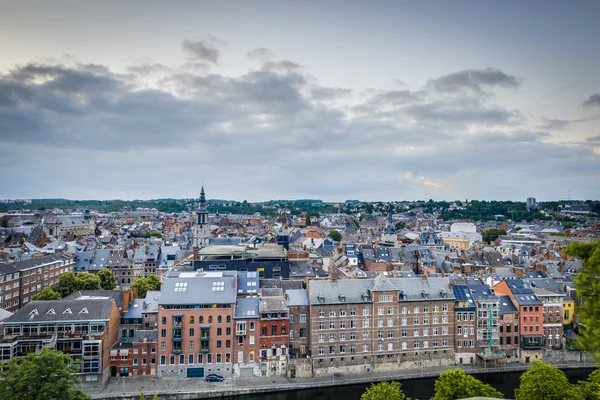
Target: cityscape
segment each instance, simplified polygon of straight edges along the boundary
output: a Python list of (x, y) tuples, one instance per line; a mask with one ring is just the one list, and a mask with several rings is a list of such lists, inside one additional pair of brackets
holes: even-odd
[(461, 400), (483, 398), (526, 400), (600, 400), (600, 125), (600, 1), (564, 0), (502, 2), (463, 0), (327, 0), (76, 1), (0, 1), (0, 399), (123, 400), (183, 400), (209, 398), (260, 400)]

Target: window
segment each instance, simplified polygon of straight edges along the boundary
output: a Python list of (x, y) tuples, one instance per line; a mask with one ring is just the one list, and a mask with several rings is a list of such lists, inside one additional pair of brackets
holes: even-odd
[(192, 326), (195, 322), (195, 320), (194, 316), (190, 316), (189, 319), (190, 326), (191, 324)]
[(229, 327), (227, 328), (226, 329), (226, 335), (229, 335), (227, 336), (231, 335), (231, 328)]
[(364, 328), (368, 328), (369, 326), (369, 321), (368, 319), (364, 319), (362, 322), (362, 327)]
[(220, 323), (218, 324), (222, 323), (222, 316), (219, 315), (217, 318), (217, 323)]
[(331, 333), (330, 335), (329, 333), (329, 342), (335, 342), (335, 334)]
[[(324, 330), (325, 328), (325, 323), (323, 322), (319, 322), (318, 325), (318, 329), (320, 330)], [(265, 330), (265, 335), (262, 336), (265, 336), (266, 335), (266, 331)]]
[(379, 351), (383, 351), (384, 347), (384, 344), (382, 343), (378, 343), (377, 350)]
[(195, 332), (194, 328), (190, 328), (189, 331), (189, 335), (190, 337), (194, 337), (195, 333)]
[(433, 313), (438, 312), (439, 308), (437, 307), (440, 307), (436, 304), (432, 305), (432, 311), (435, 312)]
[(442, 324), (444, 324), (448, 323), (448, 317), (447, 315), (443, 315), (442, 318)]
[(447, 347), (448, 345), (448, 340), (446, 339), (442, 339), (442, 345), (443, 347)]
[(161, 338), (166, 338), (166, 329), (161, 329)]
[(369, 345), (367, 344), (363, 344), (363, 352), (368, 352), (369, 350)]
[(392, 296), (390, 295), (380, 295), (379, 298), (379, 302), (392, 302)]
[(217, 336), (221, 336), (222, 334), (222, 328), (217, 328)]
[(191, 350), (195, 349), (194, 348), (194, 342), (192, 341), (189, 342), (189, 347), (187, 347)]
[(162, 325), (166, 325), (166, 317), (162, 317), (161, 322)]
[(387, 309), (387, 314), (389, 315), (393, 315), (393, 308), (392, 306), (388, 306)]
[(402, 311), (401, 309), (402, 314), (407, 314), (408, 312), (408, 307), (406, 306), (402, 306)]
[(302, 313), (301, 315), (300, 313), (300, 323), (306, 323), (307, 319), (306, 318), (306, 314)]
[(166, 342), (161, 342), (161, 351), (166, 351)]
[(160, 365), (165, 365), (166, 363), (166, 357), (165, 355), (161, 355), (160, 358)]
[(424, 313), (428, 313), (429, 311), (429, 305), (424, 305), (423, 307), (423, 311)]
[(329, 329), (331, 330), (335, 329), (335, 323), (334, 321), (330, 321), (329, 324)]
[(413, 317), (413, 325), (419, 325), (419, 317)]
[(415, 313), (419, 313), (419, 307), (418, 305), (414, 305), (413, 308), (413, 312)]
[(369, 333), (367, 332), (362, 332), (362, 339), (364, 340), (368, 340), (369, 337)]
[(402, 329), (401, 332), (401, 336), (403, 337), (407, 337), (408, 335), (408, 330), (406, 329)]
[(193, 354), (189, 354), (188, 357), (188, 364), (194, 364), (194, 356)]
[(294, 314), (290, 314), (290, 324), (294, 323)]
[(331, 309), (330, 311), (329, 309), (329, 317), (335, 317), (336, 315), (335, 310)]
[(415, 328), (414, 330), (413, 328), (413, 336), (418, 337), (420, 334), (420, 330), (419, 328)]
[(367, 316), (369, 315), (369, 311), (368, 307), (364, 307), (363, 310), (362, 314), (364, 315), (362, 316)]
[(340, 341), (345, 341), (346, 339), (346, 334), (344, 333), (340, 333)]
[(389, 327), (393, 327), (393, 318), (388, 318), (387, 322), (387, 326)]
[(401, 344), (401, 349), (403, 350), (407, 350), (408, 348), (408, 342), (404, 341)]
[(356, 332), (351, 332), (350, 335), (350, 340), (356, 340)]
[(222, 342), (221, 340), (217, 340), (216, 343), (216, 347), (218, 348), (222, 348)]
[(356, 308), (351, 308), (350, 311), (350, 315), (352, 316), (356, 316)]
[(325, 354), (324, 349), (324, 347), (319, 347), (318, 352), (318, 354), (322, 355)]
[(324, 318), (325, 316), (325, 311), (321, 309), (319, 311), (319, 318)]
[(323, 334), (319, 334), (318, 337), (318, 341), (319, 343), (323, 343), (325, 340), (325, 335)]
[(425, 340), (424, 342), (423, 340), (423, 348), (428, 348), (429, 346), (429, 341)]
[(427, 315), (423, 316), (423, 324), (429, 324), (429, 317), (430, 316)]
[(346, 321), (342, 320), (341, 322), (340, 320), (340, 329), (345, 329), (346, 327)]
[(286, 327), (287, 326), (283, 325), (281, 327), (281, 333), (282, 335), (286, 335)]
[(335, 354), (335, 346), (329, 346), (329, 354)]
[(413, 343), (413, 348), (418, 349), (420, 346), (420, 341), (416, 340)]
[(434, 314), (432, 323), (435, 324), (439, 324), (439, 318), (436, 314), (435, 316)]
[(437, 339), (434, 339), (432, 342), (432, 344), (434, 348), (438, 347), (438, 343), (439, 343)]
[(385, 311), (384, 307), (378, 307), (378, 315), (384, 315), (384, 309)]
[(448, 327), (442, 327), (442, 335), (447, 335), (448, 333)]

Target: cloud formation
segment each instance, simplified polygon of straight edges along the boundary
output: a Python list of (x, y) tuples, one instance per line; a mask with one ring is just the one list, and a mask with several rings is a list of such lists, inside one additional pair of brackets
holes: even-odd
[(188, 39), (183, 40), (181, 45), (183, 49), (191, 59), (198, 61), (202, 61), (207, 62), (214, 64), (218, 64), (220, 56), (220, 50), (210, 44), (206, 42), (201, 40), (197, 41), (192, 41)]
[(585, 106), (600, 106), (600, 93), (596, 94), (591, 95), (586, 101), (583, 102), (584, 107)]
[[(547, 130), (533, 131), (525, 128), (523, 112), (492, 103), (494, 88), (516, 88), (521, 82), (512, 75), (495, 69), (461, 71), (430, 79), (420, 90), (380, 90), (364, 95), (346, 88), (325, 86), (298, 63), (290, 60), (262, 59), (259, 67), (233, 77), (209, 70), (154, 64), (132, 66), (122, 75), (103, 65), (76, 63), (31, 63), (17, 66), (0, 76), (0, 173), (7, 178), (0, 189), (0, 197), (141, 198), (194, 196), (204, 179), (210, 197), (255, 200), (278, 198), (317, 198), (340, 201), (350, 198), (377, 200), (436, 198), (524, 199), (532, 194), (539, 198), (559, 198), (565, 186), (588, 197), (599, 197), (597, 182), (600, 159), (589, 145), (563, 145), (550, 142)], [(209, 62), (218, 67), (220, 50), (205, 43), (186, 40), (182, 48), (200, 62)], [(546, 120), (560, 127), (560, 120)]]

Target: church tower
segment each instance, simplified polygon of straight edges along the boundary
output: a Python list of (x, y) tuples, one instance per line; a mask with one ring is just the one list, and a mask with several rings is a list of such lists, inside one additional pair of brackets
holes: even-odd
[(195, 249), (200, 249), (208, 245), (208, 239), (210, 235), (208, 228), (208, 212), (206, 202), (204, 187), (202, 186), (200, 195), (200, 199), (198, 207), (196, 211), (196, 219), (193, 232), (193, 245)]

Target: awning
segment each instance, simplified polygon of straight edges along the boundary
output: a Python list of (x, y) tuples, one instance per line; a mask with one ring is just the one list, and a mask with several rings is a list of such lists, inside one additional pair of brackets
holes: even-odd
[(118, 350), (111, 350), (110, 353), (111, 356), (117, 356), (118, 352)]
[(128, 356), (128, 354), (129, 350), (127, 349), (121, 349), (119, 350), (119, 354), (122, 358), (124, 356)]

